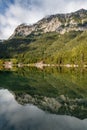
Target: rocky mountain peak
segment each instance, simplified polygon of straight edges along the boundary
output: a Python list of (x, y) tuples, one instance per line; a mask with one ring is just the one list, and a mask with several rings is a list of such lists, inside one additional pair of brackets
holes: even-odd
[(45, 17), (39, 21), (35, 24), (31, 25), (22, 24), (18, 26), (15, 30), (13, 34), (10, 38), (13, 38), (17, 36), (26, 36), (31, 34), (31, 33), (35, 34), (39, 34), (49, 32), (55, 32), (53, 31), (60, 33), (60, 34), (64, 34), (65, 32), (74, 31), (83, 31), (87, 30), (87, 10), (83, 9), (81, 9), (75, 12), (66, 14), (62, 14), (50, 15)]
[(83, 9), (79, 9), (78, 11), (75, 12), (79, 13), (83, 13), (87, 12), (87, 10), (82, 8)]

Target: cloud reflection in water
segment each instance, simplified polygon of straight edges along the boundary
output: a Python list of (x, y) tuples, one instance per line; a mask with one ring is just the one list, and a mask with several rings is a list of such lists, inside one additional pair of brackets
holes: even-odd
[(30, 104), (23, 106), (17, 103), (17, 102), (12, 94), (7, 90), (0, 90), (0, 130), (87, 130), (87, 119), (83, 120), (83, 121), (76, 118), (75, 117), (65, 116), (56, 115), (47, 113), (39, 109), (35, 106)]

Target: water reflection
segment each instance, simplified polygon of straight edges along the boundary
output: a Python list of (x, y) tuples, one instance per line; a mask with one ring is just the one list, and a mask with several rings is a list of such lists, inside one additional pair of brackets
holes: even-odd
[(83, 120), (80, 120), (76, 118), (68, 116), (62, 116), (50, 114), (43, 111), (37, 108), (36, 106), (28, 104), (28, 105), (23, 106), (17, 103), (13, 95), (7, 90), (0, 90), (0, 130), (87, 130), (87, 119)]
[(31, 104), (35, 105), (39, 108), (43, 110), (47, 111), (51, 113), (54, 113), (58, 115), (68, 115), (76, 117), (80, 119), (84, 119), (87, 118), (87, 78), (86, 67), (85, 69), (81, 68), (68, 68), (70, 69), (62, 68), (46, 68), (42, 70), (40, 70), (36, 68), (15, 68), (14, 71), (8, 71), (8, 70), (0, 72), (0, 87), (6, 89), (10, 90), (14, 95), (17, 102), (22, 105), (27, 104)]

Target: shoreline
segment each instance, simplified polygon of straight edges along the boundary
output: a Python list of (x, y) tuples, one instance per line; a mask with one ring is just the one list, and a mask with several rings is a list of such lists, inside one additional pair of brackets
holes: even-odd
[(18, 67), (35, 67), (39, 68), (48, 67), (62, 67), (73, 68), (71, 67), (76, 68), (82, 67), (86, 68), (87, 66), (87, 65), (83, 65), (73, 64), (48, 64), (40, 62), (38, 63), (24, 64), (18, 63), (18, 65), (17, 63)]
[(34, 63), (27, 64), (19, 63), (13, 63), (8, 61), (3, 64), (0, 64), (0, 67), (3, 67), (7, 69), (10, 69), (14, 67), (19, 67), (17, 68), (26, 67), (35, 67), (43, 69), (45, 67), (61, 67), (74, 68), (81, 68), (79, 67), (83, 68), (87, 68), (87, 65), (83, 65), (73, 64), (47, 64), (42, 62)]

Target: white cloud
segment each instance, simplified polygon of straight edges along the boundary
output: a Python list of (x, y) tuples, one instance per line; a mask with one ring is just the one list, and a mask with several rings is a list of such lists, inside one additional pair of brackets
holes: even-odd
[(3, 16), (3, 14), (0, 14), (0, 39), (3, 38), (8, 38), (13, 32), (15, 28), (18, 25), (22, 23), (33, 23), (37, 21), (38, 20), (43, 17), (42, 13), (39, 12), (37, 8), (37, 7), (32, 6), (34, 7), (30, 9), (29, 9), (24, 6), (23, 8), (22, 5), (18, 3), (17, 3), (13, 5), (11, 5), (9, 6), (9, 10), (8, 8)]
[[(22, 23), (34, 23), (43, 17), (49, 14), (61, 13), (65, 13), (75, 11), (81, 8), (83, 8), (87, 9), (87, 0), (84, 0), (84, 3), (83, 0), (54, 0), (56, 1), (50, 0), (23, 0), (25, 1), (21, 0), (15, 0), (15, 3), (13, 4), (9, 3), (9, 8), (6, 9), (5, 13), (0, 13), (0, 39), (4, 38), (8, 38), (13, 32), (14, 30), (17, 26), (18, 25)], [(0, 0), (1, 1), (3, 0)]]

